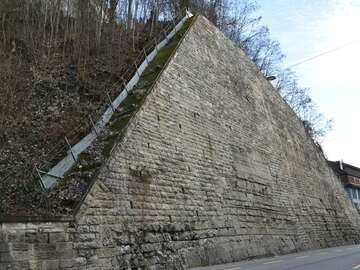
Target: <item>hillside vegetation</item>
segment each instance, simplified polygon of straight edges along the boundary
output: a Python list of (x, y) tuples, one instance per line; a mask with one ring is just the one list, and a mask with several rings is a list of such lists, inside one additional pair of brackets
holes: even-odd
[[(243, 49), (259, 68), (265, 76), (276, 75), (275, 87), (303, 121), (310, 135), (316, 139), (326, 131), (327, 123), (317, 111), (307, 93), (307, 89), (299, 88), (293, 72), (279, 68), (284, 56), (281, 52), (279, 44), (270, 38), (269, 29), (261, 24), (261, 18), (254, 15), (257, 8), (255, 1), (241, 0), (92, 0), (1, 0), (0, 5), (0, 195), (0, 217), (4, 215), (30, 215), (41, 206), (48, 205), (57, 198), (51, 192), (42, 190), (39, 179), (37, 169), (46, 171), (63, 158), (69, 148), (65, 138), (73, 145), (89, 130), (91, 121), (96, 121), (110, 101), (135, 71), (134, 62), (157, 42), (164, 38), (164, 30), (173, 26), (173, 21), (183, 16), (186, 7), (194, 13), (202, 13)], [(83, 187), (73, 188), (74, 192), (82, 191)]]
[[(132, 19), (131, 24), (121, 19), (119, 5), (116, 9), (116, 17), (111, 18), (110, 9), (105, 10), (106, 6), (100, 7), (93, 1), (6, 1), (0, 3), (0, 11), (2, 15), (0, 53), (0, 78), (3, 83), (0, 86), (0, 164), (0, 215), (32, 215), (34, 210), (47, 205), (54, 194), (42, 191), (36, 168), (46, 171), (58, 161), (65, 156), (68, 147), (65, 141), (65, 136), (73, 146), (88, 130), (91, 120), (96, 121), (108, 105), (109, 100), (108, 93), (113, 99), (135, 70), (134, 61), (144, 55), (144, 49), (149, 50), (159, 41), (164, 39), (164, 29), (171, 29), (175, 20), (186, 13), (182, 11), (165, 16), (147, 14), (145, 18)], [(83, 190), (74, 189), (81, 194)]]

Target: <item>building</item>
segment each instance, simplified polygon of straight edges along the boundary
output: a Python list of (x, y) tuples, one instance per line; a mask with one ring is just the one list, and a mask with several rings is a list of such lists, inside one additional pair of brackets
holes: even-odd
[(341, 161), (329, 161), (329, 164), (337, 175), (339, 176), (349, 196), (352, 200), (357, 209), (360, 209), (360, 168), (347, 164)]

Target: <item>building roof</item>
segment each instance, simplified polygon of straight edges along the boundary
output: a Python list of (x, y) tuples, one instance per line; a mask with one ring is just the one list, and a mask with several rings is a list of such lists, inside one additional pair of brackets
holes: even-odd
[(328, 161), (328, 163), (335, 173), (339, 175), (348, 175), (358, 177), (360, 178), (360, 168), (354, 166), (343, 162), (341, 161)]

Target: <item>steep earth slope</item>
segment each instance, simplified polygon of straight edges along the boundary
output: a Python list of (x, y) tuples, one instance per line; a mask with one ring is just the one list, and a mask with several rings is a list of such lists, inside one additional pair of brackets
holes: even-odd
[[(128, 58), (119, 64), (118, 71), (113, 73), (107, 71), (111, 63), (104, 64), (94, 60), (93, 64), (87, 63), (92, 70), (91, 76), (86, 79), (79, 80), (76, 75), (76, 65), (67, 64), (67, 59), (60, 58), (41, 66), (41, 72), (30, 63), (23, 63), (16, 71), (9, 68), (0, 73), (0, 78), (6, 77), (9, 72), (13, 75), (12, 80), (17, 81), (14, 87), (18, 93), (14, 96), (6, 96), (7, 80), (0, 88), (0, 93), (5, 94), (0, 102), (0, 218), (6, 216), (45, 216), (52, 217), (71, 213), (88, 188), (98, 169), (106, 158), (116, 138), (125, 126), (130, 116), (134, 113), (166, 62), (188, 25), (181, 28), (171, 40), (166, 40), (164, 34), (168, 35), (176, 23), (183, 19), (179, 16), (162, 27), (163, 31), (148, 43), (135, 52), (131, 50), (125, 54)], [(98, 134), (100, 138), (80, 156), (72, 170), (68, 171), (65, 177), (49, 190), (47, 186), (43, 186), (46, 173), (69, 153), (69, 146), (74, 147), (83, 137), (95, 129), (91, 123), (95, 123), (109, 106), (109, 100), (114, 100), (124, 89), (124, 84), (130, 80), (136, 72), (136, 68), (145, 60), (145, 53), (149, 56), (161, 39), (165, 39), (167, 45), (160, 50), (157, 56), (146, 70), (136, 88), (116, 111), (105, 131)], [(18, 109), (3, 107), (4, 103), (10, 103), (16, 99)], [(7, 66), (7, 61), (1, 62), (1, 47), (0, 49), (0, 66)], [(34, 73), (40, 73), (42, 76), (32, 77), (28, 69)], [(133, 54), (139, 53), (136, 58)], [(141, 46), (142, 42), (136, 45)]]

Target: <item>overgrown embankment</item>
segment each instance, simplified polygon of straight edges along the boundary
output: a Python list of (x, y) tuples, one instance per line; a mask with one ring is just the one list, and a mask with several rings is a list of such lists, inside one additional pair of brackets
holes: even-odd
[[(160, 50), (157, 55), (144, 72), (136, 86), (126, 99), (116, 111), (106, 129), (100, 135), (96, 142), (80, 155), (79, 159), (70, 172), (52, 189), (46, 192), (42, 191), (35, 174), (33, 165), (46, 158), (52, 165), (65, 155), (67, 148), (63, 148), (59, 153), (49, 150), (66, 136), (72, 139), (73, 144), (84, 135), (86, 129), (79, 129), (79, 124), (76, 120), (78, 116), (80, 122), (90, 114), (95, 121), (103, 110), (105, 94), (103, 90), (107, 86), (99, 86), (103, 91), (94, 91), (94, 95), (98, 94), (97, 103), (92, 102), (95, 96), (87, 94), (89, 91), (82, 92), (78, 90), (68, 90), (72, 95), (63, 94), (59, 99), (54, 99), (45, 95), (46, 100), (53, 102), (57, 101), (61, 105), (68, 100), (74, 106), (70, 111), (66, 110), (60, 111), (69, 116), (69, 121), (63, 121), (68, 127), (65, 131), (60, 122), (53, 118), (53, 114), (46, 111), (40, 114), (48, 119), (29, 120), (31, 124), (38, 123), (40, 128), (47, 127), (47, 122), (59, 126), (59, 130), (52, 133), (35, 131), (27, 126), (21, 126), (25, 130), (29, 129), (46, 142), (15, 143), (12, 149), (3, 148), (3, 150), (19, 154), (15, 150), (18, 146), (30, 151), (24, 155), (29, 155), (27, 171), (24, 172), (24, 162), (19, 162), (19, 174), (6, 179), (0, 183), (1, 197), (0, 216), (14, 216), (43, 215), (48, 216), (70, 214), (82, 198), (104, 161), (109, 155), (114, 143), (120, 139), (128, 122), (141, 104), (179, 42), (193, 20), (189, 19), (168, 45)], [(95, 77), (94, 82), (105, 84), (114, 81), (105, 78)], [(58, 83), (67, 84), (73, 82), (65, 78)], [(56, 106), (50, 106), (49, 110), (55, 110), (55, 115), (59, 114)], [(7, 172), (14, 170), (16, 166), (9, 169), (5, 168)], [(122, 89), (121, 85), (116, 85), (118, 90)], [(40, 102), (39, 107), (44, 106), (44, 102)], [(20, 159), (16, 154), (13, 159)], [(4, 161), (9, 162), (9, 156)], [(10, 162), (5, 164), (10, 167)], [(34, 173), (29, 174), (29, 170)], [(55, 147), (56, 151), (60, 148)], [(26, 178), (24, 173), (28, 174)]]

